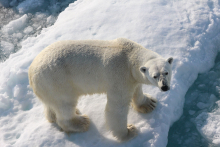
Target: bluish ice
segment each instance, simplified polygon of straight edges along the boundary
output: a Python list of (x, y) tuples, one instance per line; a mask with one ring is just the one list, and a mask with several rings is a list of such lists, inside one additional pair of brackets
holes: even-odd
[[(185, 96), (185, 101), (182, 115), (178, 121), (173, 124), (169, 131), (168, 142), (167, 147), (190, 147), (188, 146), (197, 147), (218, 147), (220, 144), (217, 145), (212, 143), (215, 139), (220, 139), (219, 133), (212, 136), (211, 134), (204, 134), (201, 128), (208, 124), (207, 123), (208, 113), (213, 114), (219, 111), (220, 107), (219, 103), (220, 97), (220, 53), (216, 58), (214, 67), (209, 71), (198, 75), (198, 77), (191, 87), (190, 87)], [(215, 120), (220, 122), (219, 117), (215, 117)], [(212, 129), (213, 125), (212, 127), (209, 123), (208, 129)], [(220, 113), (217, 113), (216, 116), (220, 116)], [(220, 126), (215, 126), (218, 127)]]
[(20, 49), (22, 45), (22, 41), (23, 41), (29, 37), (35, 37), (40, 34), (43, 29), (48, 27), (54, 24), (60, 12), (61, 12), (71, 3), (76, 0), (64, 0), (66, 1), (58, 0), (0, 0), (0, 62), (4, 61), (8, 58), (11, 53), (15, 53)]

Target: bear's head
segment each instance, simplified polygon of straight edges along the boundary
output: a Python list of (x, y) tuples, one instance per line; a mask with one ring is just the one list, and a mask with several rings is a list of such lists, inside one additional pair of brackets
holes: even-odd
[(154, 85), (160, 88), (160, 90), (164, 91), (168, 91), (170, 88), (170, 84), (172, 73), (172, 66), (173, 58), (171, 57), (167, 59), (159, 58), (152, 59), (145, 64), (145, 65), (140, 68), (140, 70), (142, 73), (144, 77), (145, 81), (144, 83), (149, 84), (149, 82), (153, 85)]

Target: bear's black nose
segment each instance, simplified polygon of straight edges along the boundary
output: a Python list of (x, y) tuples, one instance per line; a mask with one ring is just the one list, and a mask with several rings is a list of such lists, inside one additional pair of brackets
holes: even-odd
[(169, 89), (169, 87), (167, 86), (163, 86), (160, 88), (164, 91), (170, 90)]

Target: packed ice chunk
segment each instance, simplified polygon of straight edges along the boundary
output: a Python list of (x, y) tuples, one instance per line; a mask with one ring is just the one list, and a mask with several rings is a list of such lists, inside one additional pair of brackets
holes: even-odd
[(17, 52), (21, 47), (21, 42), (28, 38), (29, 37), (33, 37), (38, 35), (43, 29), (53, 25), (57, 18), (58, 14), (66, 8), (70, 2), (72, 2), (75, 0), (66, 0), (61, 2), (60, 0), (5, 0), (0, 0), (0, 21), (1, 19), (0, 26), (0, 43), (1, 45), (1, 41), (4, 41), (10, 43), (14, 45), (13, 51), (11, 52), (6, 52), (9, 50), (4, 47), (0, 45), (0, 62), (4, 61), (8, 58), (10, 54)]
[(11, 102), (9, 98), (5, 92), (4, 94), (0, 94), (0, 115), (2, 111), (3, 113), (3, 110), (8, 110), (6, 109), (10, 108)]
[(216, 86), (216, 92), (219, 93), (220, 93), (220, 86)]
[(18, 3), (18, 1), (16, 0), (11, 0), (11, 2), (9, 3), (11, 7), (13, 7), (17, 5)]
[(55, 17), (51, 15), (51, 17), (50, 15), (47, 19), (47, 23), (49, 24), (53, 24), (55, 22), (56, 18)]
[(209, 98), (210, 101), (209, 101), (211, 104), (212, 106), (217, 100), (217, 99), (215, 95), (213, 94), (211, 94)]
[(206, 85), (205, 84), (201, 84), (197, 87), (200, 89), (202, 89), (206, 88)]
[(38, 10), (36, 9), (42, 9), (40, 8), (44, 7), (44, 0), (26, 0), (22, 2), (17, 6), (17, 11), (18, 9), (19, 13), (26, 13), (31, 11), (34, 12)]
[[(19, 84), (15, 86), (13, 92), (14, 97), (18, 99), (22, 99), (25, 94), (26, 94), (25, 91), (27, 89), (24, 89), (24, 86)], [(26, 87), (25, 86), (25, 88), (26, 88)]]
[(208, 139), (211, 142), (216, 145), (220, 145), (220, 101), (217, 101), (216, 103), (218, 106), (218, 108), (214, 110), (214, 111), (210, 113), (206, 112), (203, 112), (197, 116), (195, 120), (196, 126), (198, 130), (204, 138)]
[(197, 111), (192, 110), (190, 110), (188, 111), (190, 115), (196, 114), (194, 113)]
[(4, 53), (9, 53), (14, 51), (14, 45), (12, 43), (8, 42), (2, 40), (0, 43), (0, 47), (1, 47)]
[(28, 18), (27, 14), (24, 14), (23, 16), (17, 19), (12, 21), (3, 27), (2, 30), (3, 32), (8, 34), (12, 34), (19, 31), (19, 30), (24, 29), (27, 23)]
[(24, 29), (24, 33), (27, 34), (31, 33), (33, 31), (33, 27), (29, 26), (28, 27)]
[(210, 105), (200, 102), (199, 103), (198, 101), (197, 106), (199, 109), (203, 109), (209, 106)]

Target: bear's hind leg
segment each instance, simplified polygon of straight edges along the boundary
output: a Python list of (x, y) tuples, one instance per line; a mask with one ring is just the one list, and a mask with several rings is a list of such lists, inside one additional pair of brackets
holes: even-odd
[(54, 111), (50, 108), (46, 106), (45, 107), (45, 113), (47, 120), (51, 123), (55, 123), (56, 121), (56, 115)]
[(75, 132), (84, 132), (88, 130), (89, 128), (90, 121), (88, 117), (85, 115), (79, 115), (79, 110), (76, 108), (75, 107), (76, 104), (72, 105), (70, 103), (66, 103), (59, 106), (59, 110), (58, 108), (56, 114), (57, 119), (57, 123), (62, 129), (64, 131), (68, 133)]
[(140, 85), (138, 85), (136, 89), (133, 97), (132, 104), (134, 108), (135, 109), (139, 112), (143, 113), (147, 113), (152, 111), (156, 108), (157, 102), (157, 100), (148, 94), (145, 93), (144, 95), (142, 89), (141, 83)]

